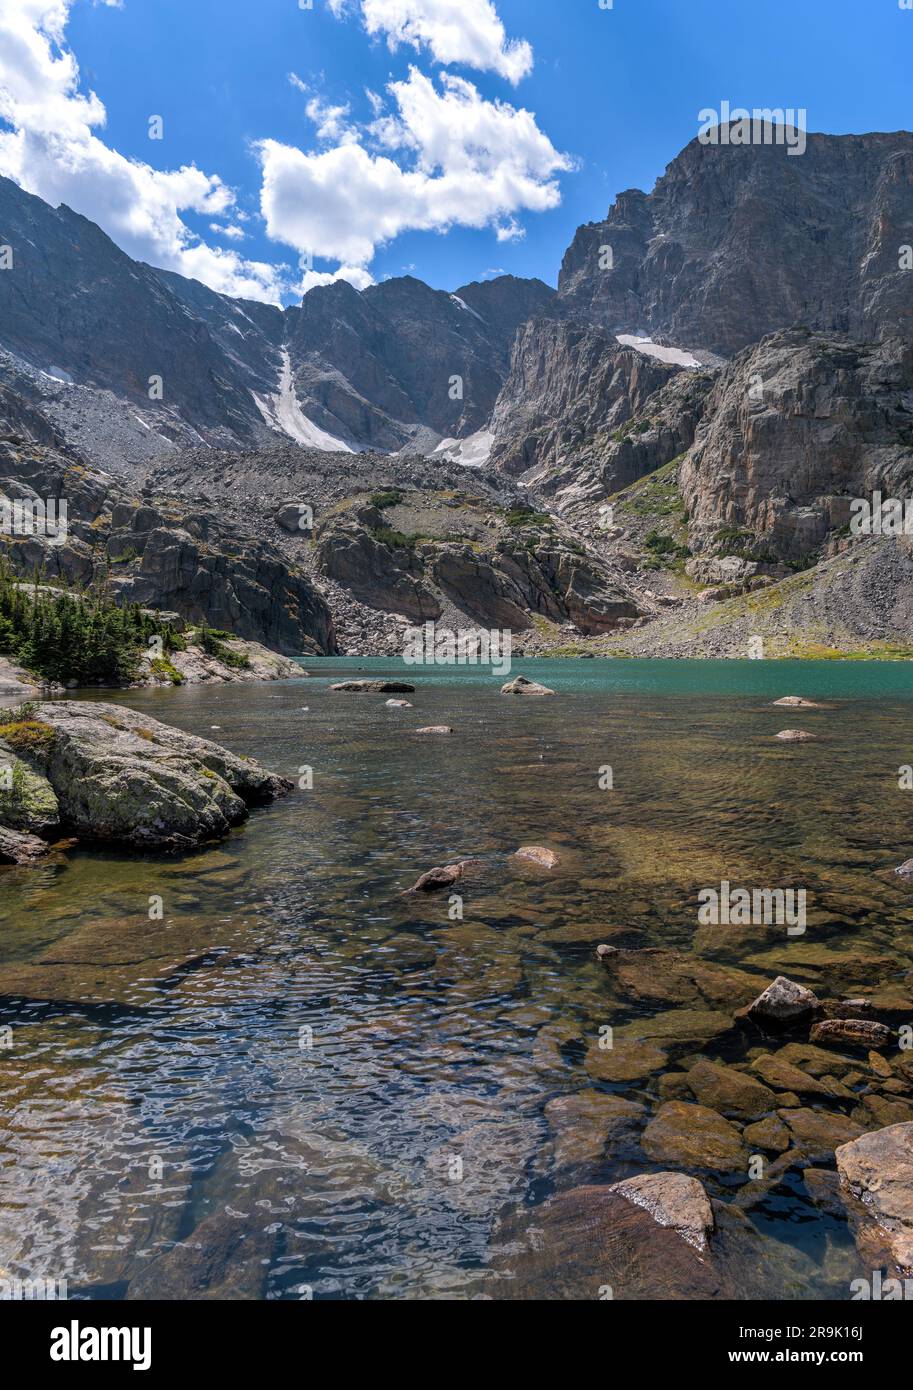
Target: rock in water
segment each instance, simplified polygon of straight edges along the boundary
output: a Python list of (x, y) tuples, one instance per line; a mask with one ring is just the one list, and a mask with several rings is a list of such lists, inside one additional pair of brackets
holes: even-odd
[(819, 1001), (811, 990), (780, 975), (745, 1011), (747, 1016), (758, 1022), (787, 1025), (809, 1015), (819, 1007)]
[(825, 707), (820, 704), (802, 697), (788, 696), (780, 699), (774, 702), (774, 707), (804, 708), (802, 709), (821, 709)]
[(266, 803), (291, 789), (292, 783), (261, 768), (256, 762), (235, 756), (215, 743), (173, 729), (144, 714), (113, 704), (68, 701), (43, 703), (34, 721), (43, 736), (33, 739), (26, 760), (46, 779), (57, 798), (61, 822), (83, 839), (120, 843), (139, 849), (182, 850), (223, 835), (246, 818), (251, 805)]
[(553, 696), (556, 692), (536, 682), (531, 681), (523, 676), (518, 676), (512, 681), (504, 685), (501, 690), (501, 695)]
[(20, 832), (0, 826), (0, 865), (14, 865), (25, 866), (33, 864), (48, 852), (49, 846), (39, 838), (28, 833)]
[(413, 708), (412, 704), (405, 700), (399, 700), (391, 699), (386, 702), (386, 707), (396, 709), (408, 709)]
[(404, 682), (379, 680), (357, 680), (337, 683), (330, 687), (331, 692), (338, 693), (368, 693), (391, 694), (406, 694), (415, 693), (416, 686)]
[(913, 880), (913, 859), (910, 859), (895, 869), (895, 873), (902, 878)]
[(453, 735), (454, 729), (448, 726), (430, 726), (416, 730), (416, 733), (420, 735)]
[(886, 1263), (897, 1276), (906, 1277), (913, 1275), (913, 1123), (901, 1123), (867, 1134), (837, 1149), (835, 1157), (843, 1191), (855, 1230), (857, 1245), (867, 1267), (874, 1269)]
[(473, 861), (468, 860), (444, 867), (436, 867), (421, 876), (411, 888), (400, 896), (406, 896), (422, 893), (428, 894), (442, 891), (451, 886), (462, 878), (468, 868), (472, 865)]
[(816, 1024), (812, 1030), (810, 1040), (812, 1044), (829, 1045), (840, 1047), (847, 1045), (869, 1049), (883, 1049), (890, 1045), (892, 1038), (891, 1030), (885, 1025), (874, 1021), (854, 1019), (830, 1019)]
[(559, 861), (558, 855), (551, 850), (540, 846), (528, 846), (520, 848), (513, 856), (514, 859), (524, 861), (535, 864), (547, 869), (553, 869), (558, 865)]
[(697, 1179), (678, 1172), (664, 1172), (633, 1177), (613, 1185), (609, 1190), (620, 1195), (649, 1212), (658, 1225), (675, 1229), (687, 1243), (702, 1251), (707, 1248), (707, 1238), (714, 1226), (713, 1212), (705, 1190)]
[(815, 741), (818, 736), (803, 730), (797, 729), (791, 729), (779, 732), (776, 736), (777, 739), (784, 742), (800, 742)]

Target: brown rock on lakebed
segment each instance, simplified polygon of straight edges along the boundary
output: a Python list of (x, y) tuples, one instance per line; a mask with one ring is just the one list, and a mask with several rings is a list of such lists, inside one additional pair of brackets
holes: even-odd
[(885, 1263), (894, 1274), (906, 1277), (913, 1275), (913, 1122), (891, 1126), (862, 1136), (838, 1148), (835, 1156), (843, 1194), (853, 1223), (858, 1249), (869, 1268), (878, 1268)]
[(812, 1163), (818, 1163), (830, 1160), (837, 1147), (861, 1136), (864, 1132), (864, 1128), (844, 1115), (828, 1111), (800, 1108), (779, 1110), (779, 1117), (789, 1129), (793, 1137), (793, 1146), (799, 1156)]
[(513, 859), (534, 864), (546, 869), (553, 869), (559, 864), (559, 857), (553, 850), (539, 846), (525, 846), (516, 851), (512, 857)]
[(890, 1046), (893, 1034), (886, 1025), (870, 1020), (852, 1019), (829, 1019), (818, 1023), (813, 1027), (809, 1041), (814, 1045), (849, 1046), (870, 1049), (883, 1049)]
[(608, 1150), (632, 1140), (645, 1114), (644, 1105), (594, 1089), (554, 1098), (545, 1107), (545, 1117), (553, 1134), (554, 1161), (558, 1168), (572, 1167), (599, 1162)]
[(518, 676), (512, 681), (504, 685), (501, 690), (501, 695), (551, 696), (555, 695), (556, 691), (522, 676)]
[(686, 1076), (688, 1086), (698, 1103), (724, 1115), (753, 1120), (773, 1110), (778, 1103), (774, 1092), (755, 1077), (719, 1063), (701, 1060), (692, 1067)]
[(506, 1276), (485, 1287), (493, 1297), (514, 1300), (541, 1299), (546, 1288), (550, 1301), (598, 1301), (608, 1287), (614, 1300), (673, 1299), (716, 1299), (734, 1296), (734, 1287), (715, 1264), (686, 1242), (677, 1230), (660, 1224), (645, 1208), (605, 1186), (585, 1186), (561, 1193), (537, 1209), (516, 1214), (502, 1226), (495, 1266)]
[(723, 1173), (743, 1172), (747, 1165), (747, 1156), (739, 1131), (716, 1112), (700, 1105), (670, 1100), (662, 1105), (644, 1132), (642, 1144), (645, 1153), (656, 1162), (691, 1169), (708, 1169)]

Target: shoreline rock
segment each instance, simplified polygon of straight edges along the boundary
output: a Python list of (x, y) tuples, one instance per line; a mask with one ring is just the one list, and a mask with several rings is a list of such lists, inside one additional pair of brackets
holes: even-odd
[(98, 702), (61, 701), (44, 703), (27, 718), (4, 725), (4, 746), (57, 806), (56, 819), (46, 828), (67, 827), (81, 840), (121, 844), (137, 850), (184, 850), (223, 836), (247, 818), (251, 806), (267, 803), (291, 790), (293, 783), (210, 741), (186, 734), (126, 707)]

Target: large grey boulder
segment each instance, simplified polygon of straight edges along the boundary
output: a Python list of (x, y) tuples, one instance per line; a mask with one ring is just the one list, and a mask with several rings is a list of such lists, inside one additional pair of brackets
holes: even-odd
[(29, 751), (18, 750), (35, 774), (45, 778), (57, 799), (60, 821), (81, 838), (120, 843), (139, 849), (182, 850), (221, 836), (247, 817), (249, 806), (268, 802), (290, 790), (292, 783), (263, 769), (255, 761), (234, 755), (213, 742), (184, 733), (117, 704), (63, 701), (43, 703), (30, 721), (42, 734), (31, 739)]

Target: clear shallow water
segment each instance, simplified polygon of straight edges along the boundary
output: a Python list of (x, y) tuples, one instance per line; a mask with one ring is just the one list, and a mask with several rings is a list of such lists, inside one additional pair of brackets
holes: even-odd
[[(13, 1048), (0, 1052), (0, 1267), (22, 1277), (68, 1277), (71, 1296), (250, 1297), (422, 1298), (499, 1291), (498, 1223), (581, 1181), (609, 1182), (649, 1167), (635, 1138), (618, 1152), (566, 1171), (557, 1166), (544, 1107), (555, 1097), (597, 1088), (655, 1108), (661, 1072), (625, 1082), (592, 1080), (585, 1051), (600, 1029), (680, 1008), (678, 1000), (615, 990), (593, 953), (601, 939), (668, 947), (770, 978), (781, 971), (835, 993), (884, 985), (902, 989), (913, 966), (913, 895), (891, 871), (913, 853), (913, 794), (898, 790), (897, 767), (913, 761), (913, 674), (906, 663), (520, 662), (516, 667), (561, 691), (558, 701), (506, 700), (489, 674), (415, 671), (414, 710), (386, 710), (383, 696), (328, 694), (329, 677), (394, 670), (389, 661), (312, 662), (313, 679), (270, 686), (131, 692), (118, 699), (289, 774), (312, 765), (315, 786), (255, 815), (225, 843), (182, 859), (146, 860), (92, 851), (36, 872), (6, 871), (0, 885), (0, 1025), (11, 1025)], [(855, 1258), (845, 1226), (813, 1205), (797, 1171), (743, 1209), (772, 1269), (770, 1297), (845, 1297)], [(725, 879), (751, 886), (804, 885), (809, 895), (809, 932), (789, 942), (777, 928), (697, 928), (697, 893)], [(471, 856), (483, 861), (480, 876), (465, 885), (464, 921), (449, 921), (446, 896), (421, 901), (398, 896), (427, 868)], [(741, 1062), (758, 1039), (727, 1038), (671, 1050), (670, 1070), (697, 1053)], [(548, 845), (562, 857), (554, 874), (516, 868), (509, 856), (521, 844)], [(785, 693), (833, 700), (833, 709), (809, 713), (770, 708)], [(771, 736), (795, 725), (821, 732), (819, 743), (782, 746)], [(739, 1201), (739, 1179), (703, 1173), (712, 1195)], [(453, 738), (416, 738), (417, 726), (453, 724)], [(163, 896), (165, 921), (148, 920), (149, 898)], [(615, 791), (599, 790), (599, 768), (613, 766)], [(463, 1158), (463, 1181), (453, 1182), (453, 1156)]]

